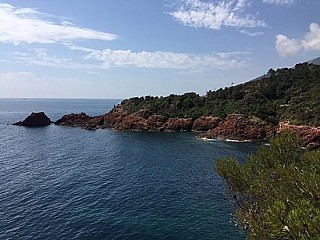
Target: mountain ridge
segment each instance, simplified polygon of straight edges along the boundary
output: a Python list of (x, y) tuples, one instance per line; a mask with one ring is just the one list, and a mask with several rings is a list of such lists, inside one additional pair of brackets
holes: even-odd
[(309, 64), (320, 65), (320, 57), (318, 57), (314, 59), (308, 61)]

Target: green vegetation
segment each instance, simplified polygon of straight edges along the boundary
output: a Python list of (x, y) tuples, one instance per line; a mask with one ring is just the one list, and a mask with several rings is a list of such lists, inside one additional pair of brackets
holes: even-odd
[(315, 151), (301, 152), (297, 139), (287, 132), (276, 136), (270, 142), (270, 147), (263, 146), (256, 155), (249, 156), (245, 163), (240, 163), (235, 159), (223, 160), (219, 160), (216, 165), (216, 170), (225, 180), (229, 188), (231, 194), (238, 204), (236, 215), (241, 225), (248, 230), (248, 239), (256, 239), (260, 240), (269, 239), (319, 239), (320, 233), (320, 151)]
[(165, 97), (155, 97), (149, 96), (132, 98), (123, 102), (126, 109), (131, 113), (135, 112), (141, 109), (149, 109), (152, 113), (163, 115), (169, 117), (190, 117), (195, 119), (201, 116), (207, 116), (211, 115), (215, 116), (224, 117), (232, 113), (242, 113), (249, 117), (254, 116), (271, 123), (276, 124), (281, 120), (288, 120), (293, 124), (304, 124), (316, 126), (320, 126), (320, 65), (316, 65), (305, 63), (298, 64), (293, 68), (284, 68), (276, 70), (270, 69), (267, 74), (260, 78), (240, 85), (229, 87), (215, 91), (210, 91), (204, 96), (200, 96), (195, 93), (187, 93), (183, 95), (172, 95)]

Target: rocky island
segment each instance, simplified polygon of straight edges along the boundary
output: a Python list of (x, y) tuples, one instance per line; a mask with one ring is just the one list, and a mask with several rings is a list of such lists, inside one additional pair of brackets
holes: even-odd
[(13, 125), (23, 126), (28, 127), (42, 127), (50, 125), (52, 122), (45, 114), (44, 112), (37, 112), (39, 113), (32, 112), (25, 120), (14, 123)]

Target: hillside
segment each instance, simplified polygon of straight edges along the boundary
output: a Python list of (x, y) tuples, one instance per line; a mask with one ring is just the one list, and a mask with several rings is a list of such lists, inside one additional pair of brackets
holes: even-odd
[(277, 133), (288, 130), (299, 137), (301, 146), (311, 149), (320, 148), (320, 93), (320, 65), (304, 63), (297, 65), (293, 68), (271, 69), (262, 77), (243, 84), (215, 91), (209, 91), (204, 97), (194, 93), (186, 93), (182, 95), (176, 95), (172, 94), (166, 97), (155, 97), (149, 96), (132, 98), (123, 101), (106, 114), (98, 116), (91, 117), (83, 113), (65, 115), (54, 124), (69, 126), (78, 126), (90, 130), (101, 128), (110, 128), (120, 131), (178, 132), (185, 131), (200, 132), (199, 137), (206, 139), (214, 139), (244, 141), (258, 141), (265, 140)]
[(228, 87), (214, 91), (210, 91), (204, 96), (200, 96), (195, 93), (186, 93), (182, 95), (170, 95), (166, 97), (156, 97), (148, 96), (131, 98), (122, 102), (122, 107), (130, 114), (143, 110), (147, 110), (152, 113), (170, 118), (176, 117), (197, 119), (201, 116), (212, 116), (224, 118), (230, 114), (243, 114), (248, 117), (257, 117), (267, 122), (275, 125), (282, 121), (288, 121), (292, 124), (303, 125), (320, 126), (320, 66), (307, 63), (301, 63), (292, 68), (283, 68), (275, 70), (271, 69), (262, 77), (236, 86)]

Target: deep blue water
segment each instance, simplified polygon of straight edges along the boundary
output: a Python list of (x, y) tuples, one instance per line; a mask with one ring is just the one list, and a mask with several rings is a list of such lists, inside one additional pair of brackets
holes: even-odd
[(22, 120), (33, 111), (43, 111), (54, 121), (67, 113), (76, 112), (85, 112), (91, 115), (104, 114), (120, 101), (116, 100), (79, 100), (45, 99), (22, 100), (16, 99), (0, 99), (0, 239), (223, 239), (238, 240), (245, 239), (245, 234), (234, 225), (232, 218), (233, 204), (225, 194), (223, 182), (214, 171), (217, 158), (235, 156), (244, 159), (247, 154), (257, 149), (257, 145), (245, 143), (207, 142), (197, 139), (193, 133), (162, 133), (116, 132), (109, 129), (93, 131), (84, 130), (80, 128), (64, 127), (52, 125), (44, 128), (29, 128), (7, 125)]

